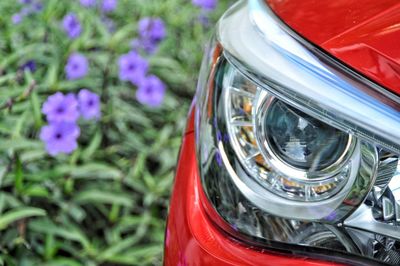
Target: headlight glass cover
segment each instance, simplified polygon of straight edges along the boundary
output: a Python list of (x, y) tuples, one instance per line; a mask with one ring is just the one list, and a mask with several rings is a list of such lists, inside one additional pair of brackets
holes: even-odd
[[(240, 61), (237, 55), (224, 36), (218, 34), (205, 58), (197, 92), (197, 111), (196, 134), (200, 174), (205, 192), (211, 204), (206, 208), (209, 213), (227, 233), (256, 245), (275, 248), (281, 244), (317, 249), (316, 254), (329, 254), (333, 251), (344, 256), (361, 256), (357, 259), (362, 262), (362, 258), (374, 259), (376, 263), (400, 264), (400, 168), (398, 150), (395, 142), (388, 142), (383, 134), (370, 134), (374, 129), (355, 126), (353, 119), (345, 120), (315, 98), (289, 93), (288, 86), (292, 89), (290, 79), (280, 82), (268, 77), (269, 72), (273, 77), (279, 69), (290, 69), (290, 65), (278, 66), (265, 74), (249, 73), (251, 67)], [(246, 4), (240, 2), (225, 16), (245, 18)]]
[[(374, 171), (376, 156), (371, 146), (363, 143), (357, 143), (356, 139), (349, 134), (328, 125), (290, 106), (274, 96), (266, 90), (253, 85), (232, 67), (225, 66), (226, 72), (222, 81), (222, 100), (225, 106), (225, 121), (228, 133), (231, 141), (231, 145), (247, 173), (255, 180), (273, 194), (288, 200), (292, 199), (301, 202), (321, 202), (325, 199), (329, 200), (329, 204), (335, 204), (332, 200), (335, 196), (344, 197), (344, 193), (340, 193), (342, 189), (351, 190), (351, 185), (345, 186), (360, 177), (360, 171), (369, 172)], [(305, 217), (321, 216), (316, 213), (312, 215), (304, 209)], [(296, 206), (295, 213), (302, 210), (300, 206)], [(366, 184), (370, 184), (368, 177), (364, 177)], [(279, 203), (277, 201), (277, 212), (281, 211)], [(291, 206), (291, 202), (286, 202)], [(362, 149), (366, 150), (363, 154)]]

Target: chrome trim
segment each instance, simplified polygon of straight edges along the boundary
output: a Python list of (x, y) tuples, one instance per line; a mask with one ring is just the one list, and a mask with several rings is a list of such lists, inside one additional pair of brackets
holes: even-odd
[(336, 162), (326, 168), (316, 170), (306, 169), (300, 169), (287, 163), (277, 156), (275, 152), (271, 149), (271, 144), (264, 133), (266, 130), (266, 124), (262, 121), (269, 110), (268, 110), (274, 101), (276, 101), (276, 97), (272, 96), (263, 89), (263, 93), (258, 98), (259, 103), (255, 112), (256, 113), (255, 124), (255, 134), (257, 137), (258, 143), (262, 150), (264, 155), (270, 155), (269, 162), (283, 173), (290, 177), (309, 182), (312, 181), (320, 182), (339, 174), (343, 171), (343, 167), (347, 164), (349, 164), (349, 160), (354, 156), (354, 149), (355, 149), (357, 140), (351, 135), (347, 135), (348, 138), (347, 143), (342, 153)]
[[(299, 185), (305, 185), (304, 198), (292, 195), (292, 198), (300, 201), (304, 201), (309, 203), (313, 201), (322, 201), (326, 199), (334, 197), (338, 193), (346, 186), (350, 189), (356, 178), (356, 174), (360, 169), (361, 152), (354, 149), (368, 148), (364, 145), (357, 145), (357, 140), (353, 138), (349, 135), (348, 143), (340, 159), (327, 168), (316, 171), (312, 171), (298, 168), (289, 164), (277, 156), (267, 139), (266, 131), (266, 125), (263, 121), (270, 107), (277, 99), (265, 90), (262, 91), (257, 98), (258, 99), (254, 113), (255, 113), (254, 123), (255, 123), (254, 133), (256, 137), (258, 145), (266, 162), (284, 176), (286, 180), (297, 183)], [(336, 188), (322, 196), (311, 199), (309, 194), (310, 190), (323, 183), (328, 184), (336, 183)], [(334, 182), (335, 179), (341, 181)]]
[(367, 206), (368, 205), (363, 204), (349, 217), (345, 220), (344, 225), (347, 227), (355, 228), (365, 230), (371, 232), (375, 234), (380, 234), (385, 236), (389, 236), (396, 239), (400, 239), (400, 230), (395, 226), (391, 224), (380, 222), (375, 220), (373, 216), (371, 207)]
[[(344, 221), (344, 225), (350, 227), (373, 232), (374, 233), (391, 237), (400, 240), (400, 167), (400, 163), (397, 161), (397, 167), (389, 183), (386, 188), (387, 195), (391, 195), (390, 198), (379, 193), (377, 200), (381, 197), (381, 205), (375, 202), (370, 206), (364, 203), (350, 216)], [(382, 214), (382, 220), (377, 220), (373, 213), (373, 208), (379, 208)]]
[(330, 124), (373, 143), (383, 146), (396, 153), (400, 153), (400, 102), (399, 97), (389, 93), (382, 88), (334, 61), (328, 56), (294, 34), (272, 13), (263, 0), (250, 0), (246, 2), (241, 2), (224, 15), (217, 26), (217, 38), (224, 48), (225, 57), (250, 79), (262, 87), (268, 86), (271, 92), (295, 107)]

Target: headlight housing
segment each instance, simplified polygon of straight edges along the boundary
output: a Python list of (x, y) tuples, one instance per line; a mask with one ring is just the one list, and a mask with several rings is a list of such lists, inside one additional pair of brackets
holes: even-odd
[[(237, 4), (221, 19), (215, 40), (203, 66), (203, 75), (208, 72), (208, 77), (201, 75), (197, 97), (197, 122), (196, 129), (200, 170), (203, 186), (212, 206), (209, 210), (211, 216), (218, 213), (217, 223), (229, 233), (239, 238), (254, 241), (262, 246), (276, 247), (275, 243), (292, 244), (302, 247), (318, 248), (360, 256), (395, 265), (400, 263), (400, 207), (400, 170), (398, 141), (392, 139), (399, 134), (389, 131), (395, 127), (400, 132), (399, 105), (395, 96), (385, 94), (367, 82), (326, 60), (290, 35), (264, 5), (263, 1), (256, 0)], [(254, 28), (259, 19), (266, 19), (267, 29)], [(385, 128), (376, 129), (377, 123), (384, 124)], [(365, 115), (375, 121), (366, 121)]]
[[(350, 134), (339, 130), (290, 106), (266, 90), (253, 84), (225, 60), (221, 59), (217, 72), (217, 77), (221, 76), (221, 80), (216, 80), (214, 92), (220, 91), (221, 95), (217, 96), (223, 110), (217, 112), (216, 120), (217, 140), (226, 132), (230, 143), (218, 142), (219, 154), (228, 165), (237, 158), (239, 164), (231, 166), (231, 175), (237, 175), (233, 178), (237, 187), (258, 206), (275, 215), (299, 219), (316, 220), (328, 217), (337, 219), (347, 214), (341, 205), (348, 199), (357, 204), (363, 200), (375, 178), (378, 165), (378, 151), (372, 146), (355, 138)], [(354, 188), (356, 182), (360, 187)]]

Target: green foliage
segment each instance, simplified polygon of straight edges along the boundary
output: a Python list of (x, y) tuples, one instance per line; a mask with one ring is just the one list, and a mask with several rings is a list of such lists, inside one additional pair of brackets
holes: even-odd
[[(173, 173), (191, 99), (193, 95), (204, 44), (209, 36), (209, 29), (198, 23), (199, 10), (191, 5), (190, 0), (120, 0), (116, 11), (107, 16), (115, 22), (116, 31), (111, 33), (107, 29), (98, 10), (80, 7), (78, 0), (45, 0), (43, 12), (25, 18), (21, 24), (13, 25), (10, 17), (22, 7), (16, 0), (0, 0), (0, 265), (159, 265), (162, 261), (163, 242), (169, 195), (173, 179)], [(73, 154), (50, 157), (38, 137), (41, 127), (46, 123), (41, 111), (41, 106), (48, 96), (56, 92), (75, 92), (86, 87), (102, 96), (102, 117), (100, 121), (79, 122), (81, 129), (78, 148)], [(165, 102), (160, 108), (151, 109), (138, 103), (135, 98), (136, 87), (118, 80), (117, 58), (130, 50), (130, 41), (137, 36), (137, 21), (144, 16), (161, 17), (167, 24), (168, 36), (155, 55), (146, 57), (151, 63), (150, 73), (157, 74), (168, 86)], [(64, 68), (67, 57), (75, 51), (85, 54), (90, 62), (90, 74), (83, 79), (72, 81), (65, 79)], [(72, 41), (67, 38), (60, 25), (63, 16), (70, 11), (76, 12), (83, 24), (84, 31), (80, 38)], [(29, 60), (35, 60), (38, 69), (33, 73), (19, 70), (19, 66)], [(218, 10), (210, 14), (212, 24), (229, 4), (227, 0), (220, 2)]]

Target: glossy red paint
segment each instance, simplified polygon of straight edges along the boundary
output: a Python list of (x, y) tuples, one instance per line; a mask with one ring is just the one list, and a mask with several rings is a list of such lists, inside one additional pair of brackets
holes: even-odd
[(278, 16), (294, 30), (307, 39), (361, 73), (400, 95), (400, 51), (399, 47), (400, 33), (400, 2), (396, 0), (336, 0), (332, 1), (310, 0), (265, 0)]
[[(209, 265), (209, 266), (216, 265), (220, 266), (227, 265), (293, 265), (318, 266), (339, 265), (332, 263), (272, 253), (264, 250), (257, 250), (233, 240), (216, 228), (206, 214), (202, 206), (203, 201), (207, 200), (205, 195), (201, 187), (195, 151), (195, 140), (193, 131), (189, 131), (185, 136), (183, 140), (171, 201), (165, 240), (165, 244), (164, 265), (168, 266)], [(189, 125), (193, 124), (194, 115), (189, 115)]]
[[(191, 111), (190, 111), (188, 116), (187, 123), (185, 131), (185, 135), (186, 134), (194, 132), (195, 128), (195, 112)], [(194, 110), (194, 106), (195, 104), (193, 100), (190, 110)]]

